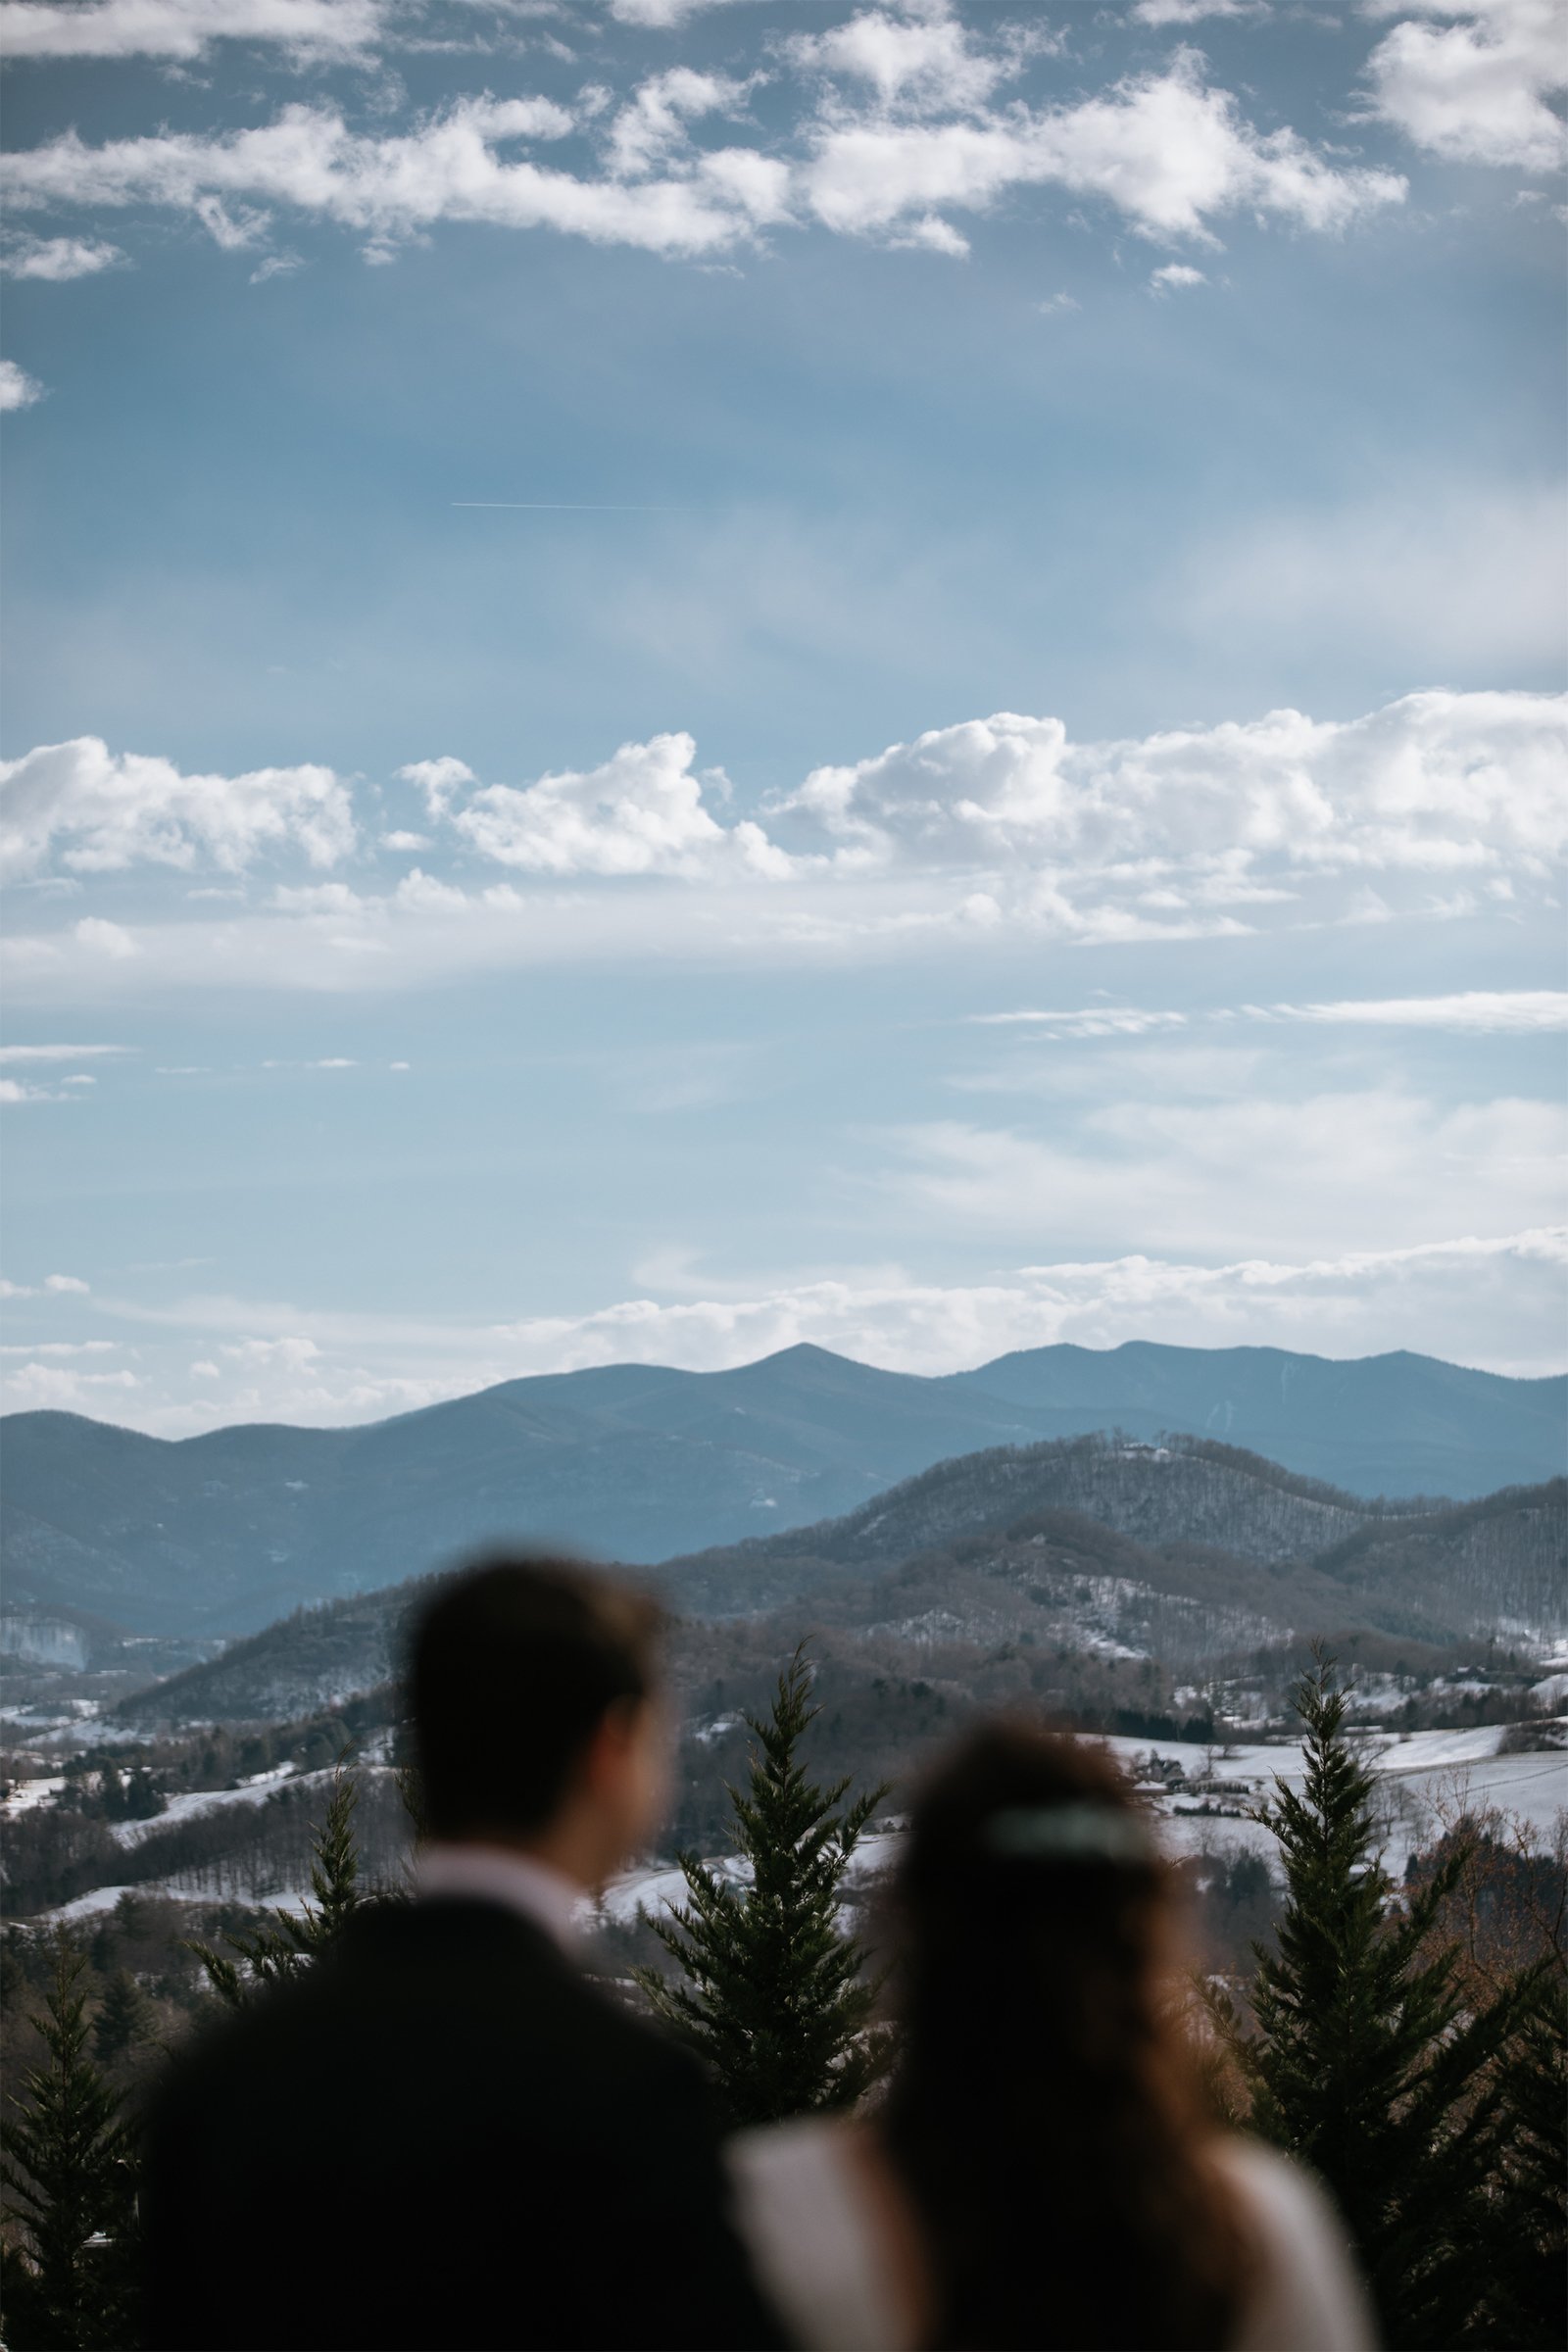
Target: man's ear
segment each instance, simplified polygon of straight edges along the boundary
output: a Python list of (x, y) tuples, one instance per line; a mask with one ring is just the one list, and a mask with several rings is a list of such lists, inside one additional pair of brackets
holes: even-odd
[(592, 1733), (582, 1756), (581, 1783), (591, 1791), (599, 1791), (607, 1781), (618, 1780), (637, 1741), (644, 1702), (630, 1697), (612, 1701)]

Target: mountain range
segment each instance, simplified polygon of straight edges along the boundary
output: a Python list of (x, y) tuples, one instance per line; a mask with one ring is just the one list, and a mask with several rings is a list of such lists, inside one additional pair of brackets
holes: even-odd
[(337, 1431), (250, 1424), (172, 1442), (58, 1411), (13, 1414), (2, 1423), (5, 1482), (0, 1513), (8, 1609), (76, 1612), (138, 1637), (243, 1635), (305, 1603), (399, 1583), (495, 1540), (552, 1540), (631, 1563), (650, 1563), (840, 1517), (896, 1483), (952, 1457), (1112, 1429), (1146, 1443), (1172, 1434), (1222, 1440), (1359, 1497), (1440, 1494), (1460, 1499), (1551, 1477), (1561, 1468), (1568, 1380), (1517, 1380), (1402, 1352), (1345, 1362), (1261, 1348), (1209, 1350), (1133, 1343), (1103, 1352), (1063, 1345), (1008, 1354), (972, 1372), (930, 1378), (888, 1372), (805, 1345), (722, 1373), (619, 1365), (519, 1380), (375, 1424)]

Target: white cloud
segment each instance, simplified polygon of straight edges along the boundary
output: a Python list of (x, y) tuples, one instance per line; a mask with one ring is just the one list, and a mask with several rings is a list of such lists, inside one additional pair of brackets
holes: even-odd
[(55, 1273), (45, 1277), (43, 1287), (46, 1292), (57, 1294), (87, 1295), (91, 1287), (86, 1281), (76, 1277)]
[(293, 848), (316, 866), (331, 865), (354, 848), (355, 831), (349, 792), (329, 768), (314, 765), (264, 769), (235, 776), (181, 773), (169, 760), (133, 754), (112, 755), (101, 739), (86, 737), (34, 750), (0, 766), (0, 869), (14, 875), (33, 872), (53, 854), (75, 872), (109, 871), (147, 861), (190, 869), (204, 857), (222, 869), (237, 872), (265, 850)]
[(517, 228), (541, 227), (663, 254), (700, 255), (720, 251), (750, 231), (752, 179), (725, 171), (718, 157), (698, 157), (688, 175), (638, 180), (583, 178), (501, 152), (523, 140), (559, 139), (574, 126), (566, 111), (546, 98), (492, 99), (464, 98), (411, 131), (374, 137), (350, 131), (341, 114), (328, 106), (291, 105), (270, 123), (216, 137), (170, 132), (88, 147), (73, 132), (8, 160), (5, 175), (15, 204), (159, 205), (214, 220), (213, 204), (286, 205), (365, 234), (379, 259), (397, 242), (445, 220)]
[(916, 115), (980, 109), (999, 87), (1018, 71), (1027, 49), (1015, 39), (986, 52), (972, 33), (946, 7), (939, 6), (898, 17), (880, 9), (869, 10), (822, 33), (798, 35), (785, 44), (785, 53), (799, 71), (861, 84), (883, 109), (897, 108)]
[[(681, 68), (650, 77), (608, 122), (584, 106), (581, 124), (605, 144), (602, 174), (582, 177), (512, 153), (517, 141), (559, 138), (579, 124), (547, 98), (463, 97), (404, 132), (360, 134), (330, 105), (289, 105), (271, 122), (215, 137), (169, 131), (90, 147), (74, 130), (5, 161), (14, 207), (160, 205), (195, 216), (223, 243), (248, 244), (264, 231), (270, 207), (288, 207), (360, 232), (373, 260), (443, 220), (554, 230), (674, 257), (716, 256), (776, 223), (812, 220), (836, 232), (960, 253), (966, 246), (950, 211), (986, 212), (1016, 188), (1051, 187), (1106, 201), (1144, 234), (1213, 241), (1213, 222), (1239, 211), (1335, 233), (1405, 196), (1397, 175), (1340, 164), (1288, 128), (1258, 131), (1229, 92), (1209, 86), (1197, 54), (1180, 50), (1158, 72), (1123, 79), (1096, 97), (1038, 110), (987, 96), (1044, 37), (1003, 28), (986, 48), (937, 11), (912, 24), (876, 11), (797, 53), (825, 62), (835, 40), (840, 73), (802, 119), (770, 140), (702, 148), (689, 125), (714, 111), (733, 115), (750, 83)], [(858, 108), (843, 95), (853, 54), (865, 96)]]
[(403, 766), (397, 771), (400, 779), (414, 783), (423, 794), (432, 819), (446, 814), (453, 794), (460, 786), (476, 782), (473, 771), (462, 760), (452, 756), (444, 756), (436, 759), (416, 761)]
[(807, 200), (817, 219), (845, 234), (886, 234), (910, 219), (953, 207), (984, 212), (1015, 188), (1052, 185), (1106, 201), (1149, 236), (1212, 241), (1211, 221), (1237, 210), (1273, 215), (1306, 229), (1336, 232), (1404, 197), (1405, 181), (1385, 172), (1333, 166), (1289, 128), (1261, 134), (1244, 118), (1233, 96), (1204, 82), (1200, 59), (1184, 50), (1160, 73), (1127, 77), (1094, 99), (1035, 112), (1020, 107), (978, 119), (933, 123), (867, 119), (851, 122), (825, 122), (803, 178)]
[(119, 247), (103, 242), (64, 236), (46, 239), (17, 238), (0, 250), (0, 270), (19, 278), (62, 282), (102, 271), (124, 259)]
[(319, 1357), (320, 1349), (311, 1338), (300, 1335), (286, 1335), (271, 1339), (252, 1337), (238, 1343), (222, 1347), (220, 1353), (231, 1360), (248, 1365), (279, 1366), (290, 1371), (299, 1371), (311, 1365)]
[(84, 917), (74, 925), (74, 935), (80, 946), (94, 956), (118, 961), (133, 958), (139, 952), (138, 943), (133, 933), (119, 923), (100, 917)]
[(1531, 1034), (1568, 1030), (1568, 991), (1474, 991), (1421, 998), (1348, 1001), (1248, 1008), (1255, 1017), (1325, 1024), (1382, 1025), (1436, 1029), (1480, 1034)]
[(1156, 883), (1190, 906), (1200, 886), (1211, 903), (1248, 903), (1253, 884), (1304, 872), (1407, 871), (1437, 876), (1519, 865), (1540, 870), (1562, 854), (1568, 829), (1561, 780), (1568, 734), (1568, 697), (1433, 692), (1407, 697), (1354, 722), (1315, 722), (1289, 709), (1254, 721), (1169, 731), (1140, 740), (1072, 746), (1060, 720), (1004, 713), (931, 732), (850, 766), (817, 768), (785, 804), (877, 864), (903, 859), (959, 867), (1025, 864), (1042, 875), (1035, 904), (1070, 934), (1090, 919), (1059, 897), (1062, 877), (1099, 875), (1125, 904)]
[(1142, 1035), (1151, 1031), (1187, 1027), (1189, 1017), (1183, 1012), (1105, 1004), (1066, 1010), (1019, 1010), (967, 1016), (972, 1026), (1022, 1026), (1040, 1029), (1052, 1036), (1092, 1038)]
[(1208, 19), (1235, 19), (1257, 18), (1269, 14), (1267, 0), (1138, 0), (1131, 12), (1134, 21), (1157, 29), (1188, 27)]
[(1170, 264), (1153, 270), (1149, 281), (1150, 291), (1157, 295), (1170, 291), (1206, 284), (1208, 280), (1204, 272), (1195, 268), (1180, 264)]
[(0, 10), (0, 42), (11, 59), (154, 57), (187, 62), (201, 57), (218, 40), (241, 40), (281, 46), (302, 59), (340, 59), (364, 52), (381, 31), (383, 12), (377, 0), (89, 0), (89, 4), (53, 5), (47, 0), (8, 0)]
[(0, 1348), (0, 1356), (45, 1356), (62, 1358), (116, 1352), (122, 1343), (103, 1340), (90, 1340), (76, 1343), (54, 1342), (25, 1345), (7, 1345)]
[[(1478, 1034), (1533, 1034), (1568, 1030), (1568, 992), (1546, 990), (1466, 991), (1427, 997), (1223, 1007), (1206, 1017), (1222, 1022), (1236, 1019), (1355, 1026), (1400, 1026)], [(1070, 1009), (1018, 1009), (966, 1016), (968, 1026), (1020, 1027), (1059, 1038), (1139, 1036), (1154, 1030), (1186, 1029), (1202, 1016), (1175, 1010), (1119, 1005), (1108, 1003)]]
[(1450, 465), (1440, 476), (1423, 477), (1348, 504), (1291, 510), (1257, 506), (1238, 529), (1200, 537), (1156, 582), (1160, 617), (1183, 613), (1196, 641), (1222, 639), (1232, 648), (1272, 662), (1282, 642), (1317, 662), (1377, 646), (1382, 664), (1407, 675), (1556, 673), (1568, 625), (1568, 533), (1564, 527), (1565, 490), (1560, 479), (1498, 485), (1465, 481)]
[(676, 29), (691, 17), (714, 8), (736, 4), (736, 0), (609, 0), (610, 15), (619, 23), (639, 27), (659, 29)]
[(641, 177), (662, 168), (690, 147), (689, 123), (714, 112), (733, 116), (742, 109), (752, 86), (751, 82), (678, 67), (647, 78), (613, 117), (609, 133), (609, 161), (617, 176)]
[[(31, 1361), (14, 1370), (7, 1369), (0, 1385), (0, 1396), (7, 1410), (51, 1410), (79, 1412), (123, 1421), (122, 1393), (137, 1391), (141, 1385), (139, 1378), (127, 1369), (101, 1373)], [(117, 1392), (112, 1398), (104, 1392)]]
[(822, 767), (750, 816), (732, 816), (722, 774), (697, 770), (692, 737), (676, 733), (623, 746), (599, 767), (549, 774), (528, 785), (459, 785), (455, 760), (422, 763), (444, 838), (519, 878), (474, 886), (416, 867), (376, 895), (343, 881), (275, 887), (264, 911), (122, 926), (92, 915), (58, 931), (13, 932), (3, 950), (10, 976), (39, 1003), (92, 989), (91, 959), (139, 952), (143, 987), (401, 988), (461, 971), (679, 954), (716, 965), (971, 950), (987, 936), (1028, 935), (1084, 947), (1236, 937), (1261, 929), (1524, 910), (1549, 897), (1568, 827), (1563, 791), (1568, 697), (1427, 692), (1350, 721), (1315, 721), (1297, 710), (1120, 741), (1073, 743), (1059, 719), (1005, 713), (943, 728), (847, 765)]
[(135, 1050), (124, 1046), (100, 1044), (77, 1045), (62, 1044), (18, 1044), (0, 1047), (0, 1065), (24, 1062), (74, 1061), (89, 1058), (120, 1055)]
[(412, 853), (428, 851), (432, 845), (430, 836), (400, 829), (381, 835), (381, 847), (396, 853)]
[(1557, 0), (1370, 0), (1368, 15), (1402, 17), (1372, 51), (1367, 70), (1373, 111), (1425, 150), (1446, 161), (1547, 172), (1560, 167), (1568, 150), (1568, 133), (1547, 100), (1568, 86), (1568, 44)]
[(774, 877), (789, 873), (790, 861), (754, 822), (721, 826), (705, 806), (702, 780), (691, 769), (697, 746), (685, 733), (657, 736), (645, 744), (625, 744), (598, 769), (548, 774), (524, 790), (500, 785), (480, 788), (451, 819), (470, 845), (501, 864), (546, 874), (668, 874), (690, 876), (712, 871), (720, 860), (744, 872)]
[(44, 386), (13, 361), (0, 359), (0, 413), (17, 411), (34, 404), (44, 396)]
[(1020, 1134), (949, 1121), (914, 1127), (890, 1139), (908, 1162), (884, 1180), (886, 1198), (940, 1230), (994, 1234), (1011, 1244), (1098, 1252), (1133, 1232), (1154, 1252), (1199, 1258), (1242, 1250), (1261, 1255), (1327, 1254), (1435, 1243), (1467, 1229), (1479, 1214), (1497, 1231), (1548, 1225), (1561, 1216), (1568, 1115), (1557, 1103), (1507, 1098), (1445, 1107), (1390, 1089), (1272, 1099), (1253, 1091), (1237, 1100), (1112, 1100), (1092, 1104), (1071, 1136)]

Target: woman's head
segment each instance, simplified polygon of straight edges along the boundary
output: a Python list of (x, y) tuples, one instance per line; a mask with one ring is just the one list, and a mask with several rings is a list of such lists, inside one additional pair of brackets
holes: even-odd
[[(973, 1732), (932, 1774), (918, 1800), (894, 1899), (903, 1930), (904, 1999), (916, 2010), (934, 2002), (958, 2039), (989, 2029), (1004, 2013), (1041, 2058), (1061, 2041), (1060, 2063), (1076, 2068), (1093, 2061), (1105, 2029), (1150, 2031), (1158, 2012), (1172, 1942), (1173, 1886), (1145, 1812), (1112, 1760), (1090, 1741), (1004, 1720)], [(952, 1996), (971, 1979), (991, 1988), (982, 2011), (952, 2015)]]
[(1022, 1723), (996, 1722), (971, 1734), (935, 1770), (917, 1801), (895, 1892), (905, 2055), (886, 2107), (887, 2141), (917, 2201), (935, 2253), (945, 2344), (1178, 2344), (1222, 2343), (1238, 2274), (1229, 2207), (1206, 2164), (1207, 2129), (1176, 2002), (1173, 1964), (1180, 1950), (1174, 1886), (1145, 1811), (1110, 1758), (1093, 1742)]

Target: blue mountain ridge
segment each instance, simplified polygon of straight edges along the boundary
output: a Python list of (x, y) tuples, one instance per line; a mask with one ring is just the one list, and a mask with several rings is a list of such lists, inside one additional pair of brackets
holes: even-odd
[(1364, 1497), (1425, 1494), (1460, 1499), (1551, 1478), (1563, 1468), (1568, 1378), (1515, 1379), (1404, 1352), (1343, 1361), (1267, 1348), (1200, 1349), (1131, 1342), (1104, 1351), (1063, 1345), (1013, 1352), (971, 1371), (933, 1378), (891, 1372), (804, 1344), (732, 1370), (703, 1373), (624, 1364), (516, 1380), (378, 1423), (334, 1431), (247, 1424), (170, 1442), (62, 1412), (16, 1413), (0, 1424), (5, 1484), (0, 1519), (8, 1606), (85, 1610), (137, 1634), (232, 1635), (260, 1627), (300, 1603), (395, 1583), (498, 1539), (551, 1541), (628, 1561), (651, 1562), (841, 1515), (892, 1484), (956, 1455), (1111, 1429), (1142, 1440), (1177, 1432), (1219, 1439)]

